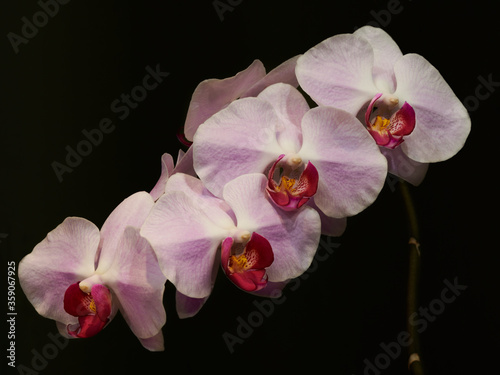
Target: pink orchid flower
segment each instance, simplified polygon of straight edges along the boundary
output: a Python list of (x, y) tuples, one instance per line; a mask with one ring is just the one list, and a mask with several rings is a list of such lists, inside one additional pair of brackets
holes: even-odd
[[(388, 160), (389, 171), (415, 185), (419, 184), (425, 176), (429, 163), (443, 161), (455, 155), (463, 146), (470, 131), (470, 119), (467, 111), (436, 68), (421, 56), (416, 54), (403, 55), (394, 40), (383, 30), (369, 26), (365, 26), (350, 34), (337, 35), (325, 40), (302, 55), (297, 62), (296, 73), (301, 87), (320, 105), (332, 106), (343, 109), (361, 118), (365, 117), (367, 128)], [(375, 113), (376, 117), (374, 121), (368, 120)]]
[(61, 333), (67, 337), (85, 338), (96, 335), (111, 321), (119, 310), (135, 335), (139, 338), (143, 346), (152, 351), (163, 350), (163, 337), (161, 329), (167, 319), (162, 301), (164, 286), (166, 279), (160, 269), (154, 252), (148, 242), (140, 236), (139, 229), (153, 207), (153, 198), (147, 193), (141, 192), (133, 195), (123, 201), (110, 215), (100, 230), (88, 220), (77, 217), (69, 217), (46, 236), (19, 264), (19, 278), (21, 286), (27, 297), (40, 315), (55, 320)]
[(156, 253), (162, 271), (177, 288), (177, 309), (181, 317), (192, 316), (198, 311), (211, 293), (218, 267), (222, 263), (222, 268), (230, 280), (241, 289), (250, 292), (260, 291), (270, 283), (281, 282), (298, 276), (305, 272), (311, 263), (319, 242), (320, 230), (320, 219), (318, 213), (310, 207), (294, 212), (277, 211), (266, 193), (267, 179), (263, 174), (249, 174), (241, 176), (227, 183), (223, 190), (222, 199), (213, 196), (203, 185), (200, 180), (178, 172), (168, 179), (165, 194), (157, 201), (140, 232), (151, 244)]
[(266, 69), (260, 60), (254, 60), (252, 64), (247, 68), (234, 76), (224, 79), (208, 79), (201, 82), (196, 88), (193, 94), (188, 110), (184, 127), (184, 136), (188, 141), (192, 141), (197, 128), (212, 115), (224, 108), (233, 101), (239, 98), (256, 96), (264, 89), (272, 84), (280, 82), (287, 83), (296, 87), (298, 84), (295, 74), (295, 66), (299, 56), (295, 56), (287, 60), (266, 74)]
[[(387, 171), (387, 163), (361, 122), (345, 111), (329, 107), (319, 107), (310, 109), (304, 97), (292, 86), (278, 83), (267, 88), (255, 98), (246, 98), (238, 100), (213, 116), (200, 126), (195, 136), (193, 147), (194, 169), (202, 181), (213, 194), (220, 197), (225, 184), (242, 174), (259, 172), (269, 174), (268, 191), (275, 203), (284, 209), (298, 209), (306, 204), (317, 208), (322, 216), (322, 233), (339, 236), (345, 228), (345, 217), (357, 214), (373, 202), (383, 186)], [(279, 176), (273, 172), (279, 168)]]

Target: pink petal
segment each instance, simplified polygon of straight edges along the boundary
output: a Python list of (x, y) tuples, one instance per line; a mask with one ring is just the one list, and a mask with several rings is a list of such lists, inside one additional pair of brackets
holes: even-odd
[(411, 135), (405, 138), (405, 142), (401, 146), (404, 153), (414, 160), (423, 163), (443, 161), (455, 155), (463, 146), (470, 131), (470, 119), (467, 111), (461, 102), (456, 96), (437, 69), (421, 56), (414, 54), (407, 54), (398, 61), (394, 68), (398, 86), (394, 95), (410, 103), (416, 114), (416, 126)]
[(116, 207), (108, 217), (102, 227), (101, 232), (100, 254), (98, 261), (99, 268), (103, 273), (113, 262), (120, 242), (126, 227), (131, 226), (140, 228), (154, 205), (154, 201), (150, 194), (143, 192), (138, 192), (125, 199)]
[(294, 87), (298, 87), (298, 82), (295, 73), (295, 69), (297, 61), (300, 56), (301, 55), (297, 55), (287, 60), (272, 70), (265, 76), (254, 84), (254, 85), (241, 95), (241, 98), (246, 97), (254, 97), (258, 95), (267, 87), (273, 84), (278, 83), (283, 83), (288, 84)]
[(272, 105), (266, 101), (258, 98), (245, 98), (234, 102), (225, 109), (217, 113), (200, 126), (196, 134), (193, 146), (194, 168), (200, 178), (208, 189), (216, 196), (221, 196), (223, 187), (226, 183), (243, 174), (257, 172), (264, 172), (271, 163), (283, 152), (276, 139), (276, 127), (280, 122), (278, 117)]
[(321, 222), (318, 213), (313, 209), (309, 207), (304, 207), (300, 211), (282, 212), (283, 220), (281, 226), (273, 227), (271, 225), (259, 227), (259, 232), (269, 241), (273, 249), (274, 255), (274, 262), (267, 270), (269, 281), (276, 282), (282, 282), (299, 276), (307, 270), (311, 263), (318, 246), (321, 229)]
[(365, 128), (355, 117), (344, 111), (329, 107), (318, 107), (311, 110), (304, 116), (302, 124), (303, 138), (303, 146), (300, 152), (301, 157), (308, 159), (316, 166), (319, 176), (319, 185), (314, 200), (317, 206), (328, 216), (338, 218), (355, 215), (364, 209), (374, 201), (384, 184), (387, 171), (387, 162)]
[(161, 268), (166, 277), (174, 284), (179, 292), (192, 298), (204, 298), (210, 294), (213, 282), (212, 272), (216, 265), (218, 266), (217, 249), (223, 239), (227, 237), (234, 224), (230, 216), (216, 204), (214, 204), (213, 198), (207, 199), (200, 196), (189, 195), (181, 191), (167, 191), (157, 202), (143, 226), (141, 233), (151, 244), (157, 256)]
[(155, 201), (164, 193), (165, 186), (169, 176), (173, 173), (174, 167), (173, 159), (171, 155), (167, 153), (162, 155), (161, 162), (161, 174), (159, 179), (154, 187), (150, 193)]
[(94, 224), (83, 218), (70, 217), (48, 234), (46, 238), (41, 242), (20, 262), (18, 274), (21, 286), (26, 296), (40, 315), (60, 322), (64, 324), (74, 323), (75, 319), (64, 311), (63, 298), (66, 291), (69, 286), (91, 275), (94, 271), (94, 260), (100, 239), (99, 230)]
[(209, 79), (202, 82), (197, 86), (194, 92), (189, 106), (184, 128), (185, 137), (190, 141), (194, 139), (194, 135), (199, 125), (206, 121), (209, 117), (218, 112), (240, 96), (257, 82), (265, 76), (265, 68), (260, 60), (254, 60), (252, 64), (246, 69), (232, 77), (224, 79)]
[[(120, 310), (124, 318), (136, 336), (140, 338), (146, 338), (156, 335), (166, 321), (166, 316), (162, 301), (166, 278), (161, 271), (155, 253), (147, 241), (139, 235), (139, 228), (127, 227), (123, 233), (112, 263), (107, 270), (100, 275), (103, 281), (114, 293), (120, 304)], [(91, 291), (94, 292), (95, 285)]]
[(362, 107), (379, 91), (374, 84), (373, 79), (374, 53), (373, 48), (367, 40), (358, 36), (350, 34), (340, 34), (327, 39), (312, 48), (297, 60), (296, 74), (300, 85), (306, 93), (310, 95), (314, 101), (321, 105), (334, 106), (345, 110), (356, 115)]

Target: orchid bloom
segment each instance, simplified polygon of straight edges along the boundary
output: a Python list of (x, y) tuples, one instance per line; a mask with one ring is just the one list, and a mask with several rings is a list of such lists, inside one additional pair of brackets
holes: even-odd
[(268, 191), (275, 204), (286, 210), (300, 209), (306, 202), (320, 211), (323, 223), (322, 233), (339, 236), (345, 228), (345, 222), (338, 219), (357, 214), (373, 202), (383, 186), (387, 170), (387, 163), (363, 125), (352, 115), (342, 110), (329, 107), (319, 107), (310, 109), (304, 97), (292, 86), (278, 83), (267, 88), (255, 98), (246, 98), (238, 100), (213, 116), (200, 126), (195, 136), (193, 147), (194, 168), (201, 180), (213, 194), (220, 197), (225, 184), (242, 174), (259, 172), (268, 174)]
[(84, 218), (74, 217), (67, 218), (51, 232), (19, 263), (19, 280), (25, 294), (40, 315), (56, 321), (61, 334), (67, 337), (84, 338), (96, 335), (110, 322), (119, 310), (135, 335), (139, 338), (143, 346), (152, 351), (163, 350), (163, 337), (161, 329), (167, 319), (162, 301), (164, 286), (166, 279), (160, 269), (154, 252), (148, 242), (140, 236), (139, 229), (154, 205), (151, 195), (141, 192), (133, 195), (123, 201), (110, 215), (100, 231), (94, 224)]
[[(301, 87), (320, 105), (332, 106), (343, 109), (361, 118), (365, 118), (366, 126), (383, 153), (388, 158), (389, 171), (415, 185), (424, 179), (428, 163), (446, 160), (456, 154), (463, 146), (470, 131), (470, 119), (466, 109), (445, 81), (437, 69), (421, 56), (416, 54), (402, 54), (398, 46), (384, 30), (365, 25), (353, 33), (337, 35), (325, 40), (302, 55), (297, 62), (296, 73)], [(371, 122), (370, 117), (375, 114), (376, 118)]]
[(295, 68), (296, 62), (299, 56), (295, 56), (285, 61), (267, 74), (264, 66), (260, 60), (254, 60), (252, 64), (247, 68), (234, 76), (224, 79), (208, 79), (201, 82), (196, 88), (193, 94), (188, 110), (184, 127), (184, 132), (185, 138), (191, 142), (198, 127), (211, 116), (228, 105), (233, 101), (239, 98), (256, 96), (265, 88), (275, 83), (282, 82), (298, 87), (298, 83), (295, 74)]
[[(141, 233), (151, 244), (157, 255), (160, 266), (164, 274), (176, 287), (178, 292), (177, 299), (181, 317), (194, 315), (211, 292), (219, 264), (232, 282), (241, 289), (250, 292), (262, 290), (270, 282), (281, 282), (301, 275), (309, 267), (318, 246), (320, 233), (320, 219), (318, 213), (310, 207), (294, 212), (277, 211), (266, 194), (267, 178), (260, 173), (243, 175), (227, 183), (223, 190), (222, 199), (213, 196), (203, 185), (200, 180), (178, 172), (168, 180), (165, 194), (158, 200), (141, 229)], [(186, 300), (182, 295), (191, 298)]]

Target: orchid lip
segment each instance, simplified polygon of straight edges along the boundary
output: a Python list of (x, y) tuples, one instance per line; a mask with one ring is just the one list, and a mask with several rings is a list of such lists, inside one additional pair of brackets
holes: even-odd
[[(378, 93), (371, 101), (365, 113), (365, 122), (368, 130), (378, 145), (391, 149), (394, 149), (404, 141), (403, 137), (412, 133), (416, 123), (415, 112), (411, 105), (406, 102), (388, 119), (382, 116), (378, 115), (373, 122), (369, 120), (375, 104), (384, 94)], [(391, 95), (382, 97), (382, 101), (385, 105), (385, 110), (393, 110), (399, 103), (399, 99)]]
[[(287, 175), (284, 175), (290, 164), (290, 160), (294, 164), (298, 161), (302, 164), (302, 160), (297, 154), (285, 159), (286, 163), (283, 169), (284, 174), (280, 173), (279, 184), (275, 182), (274, 177), (277, 165), (284, 160), (285, 155), (281, 154), (272, 166), (268, 175), (268, 183), (266, 189), (270, 197), (274, 203), (284, 210), (289, 211), (295, 210), (303, 206), (317, 191), (319, 176), (318, 172), (314, 165), (309, 161), (298, 178), (291, 178)], [(290, 174), (295, 172), (293, 166)]]
[(221, 257), (222, 267), (228, 278), (237, 286), (241, 289), (249, 292), (259, 290), (263, 288), (267, 285), (267, 275), (265, 269), (273, 263), (274, 259), (272, 248), (268, 240), (253, 231), (250, 239), (241, 252), (235, 251), (235, 243), (232, 237), (228, 237), (222, 242), (221, 249)]
[(111, 314), (111, 295), (109, 289), (100, 284), (94, 284), (88, 293), (83, 290), (87, 290), (87, 285), (84, 284), (83, 289), (80, 285), (80, 281), (69, 286), (66, 291), (64, 297), (64, 310), (69, 314), (78, 318), (78, 324), (68, 325), (67, 330), (69, 335), (79, 338), (84, 338), (93, 336), (100, 332), (109, 321), (109, 317)]

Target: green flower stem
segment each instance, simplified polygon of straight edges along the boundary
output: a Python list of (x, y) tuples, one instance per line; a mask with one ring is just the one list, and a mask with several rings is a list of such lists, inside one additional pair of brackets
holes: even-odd
[(424, 375), (420, 352), (420, 338), (415, 326), (410, 324), (410, 316), (418, 310), (418, 290), (421, 271), (421, 267), (419, 235), (419, 228), (415, 209), (408, 184), (404, 181), (400, 180), (399, 184), (400, 191), (403, 198), (408, 218), (409, 228), (409, 267), (408, 278), (407, 301), (407, 329), (410, 335), (410, 341), (408, 357), (408, 367), (411, 375)]

